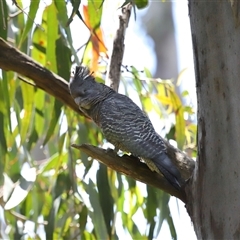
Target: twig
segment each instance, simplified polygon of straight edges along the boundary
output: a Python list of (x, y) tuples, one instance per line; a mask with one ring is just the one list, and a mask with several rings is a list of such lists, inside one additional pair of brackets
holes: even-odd
[(126, 29), (128, 26), (129, 21), (131, 13), (131, 7), (133, 7), (129, 4), (122, 8), (122, 15), (119, 16), (119, 27), (116, 33), (115, 40), (114, 38), (112, 53), (110, 58), (110, 62), (108, 66), (107, 74), (106, 79), (106, 85), (110, 86), (112, 88), (117, 92), (118, 91), (120, 78), (122, 61), (124, 52), (124, 42)]
[(19, 75), (18, 74), (18, 78), (27, 84), (32, 86), (35, 87), (36, 87), (36, 84), (35, 84), (29, 80)]
[[(19, 11), (24, 13), (37, 27), (43, 31), (45, 31), (43, 27), (35, 22), (34, 19), (29, 16), (30, 15), (26, 13), (24, 9), (21, 8), (18, 4), (16, 0), (12, 0), (13, 5), (15, 5), (19, 10)], [(18, 11), (15, 16), (16, 16), (20, 13)], [(13, 17), (14, 17), (14, 14), (10, 15)]]
[[(23, 215), (15, 211), (11, 210), (8, 212), (13, 215), (17, 220), (23, 221), (25, 222), (30, 220), (31, 221), (30, 219)], [(40, 225), (46, 225), (49, 223), (46, 221), (41, 221), (43, 222), (38, 222), (35, 224)]]

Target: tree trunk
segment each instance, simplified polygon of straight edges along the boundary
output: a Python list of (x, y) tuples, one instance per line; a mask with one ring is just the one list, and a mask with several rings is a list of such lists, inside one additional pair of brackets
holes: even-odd
[(195, 64), (198, 105), (198, 160), (190, 186), (188, 190), (188, 200), (187, 207), (193, 222), (198, 239), (240, 239), (240, 27), (238, 23), (237, 7), (234, 11), (234, 1), (232, 7), (230, 2), (224, 1), (196, 1), (190, 0), (189, 5), (190, 19), (192, 31), (193, 43), (193, 48), (195, 56)]

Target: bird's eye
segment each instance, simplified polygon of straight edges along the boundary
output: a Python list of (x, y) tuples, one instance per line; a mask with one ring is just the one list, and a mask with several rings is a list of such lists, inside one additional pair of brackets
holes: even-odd
[(79, 95), (82, 96), (86, 95), (86, 89), (82, 89), (79, 91)]

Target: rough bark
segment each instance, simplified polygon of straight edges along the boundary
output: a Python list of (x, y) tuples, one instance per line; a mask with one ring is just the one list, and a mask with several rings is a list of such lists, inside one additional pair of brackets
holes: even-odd
[[(117, 171), (134, 179), (155, 187), (160, 189), (180, 199), (184, 202), (186, 202), (186, 196), (184, 191), (180, 191), (175, 188), (161, 175), (151, 171), (145, 163), (140, 162), (138, 158), (132, 156), (124, 155), (121, 157), (117, 155), (114, 151), (107, 150), (97, 147), (90, 145), (84, 144), (79, 146), (74, 143), (72, 146), (84, 152), (88, 155), (114, 170)], [(194, 166), (193, 162), (185, 155), (184, 155), (179, 151), (181, 158), (181, 164), (185, 165), (186, 168), (181, 169), (181, 173), (187, 178), (191, 176)], [(176, 155), (176, 149), (172, 147), (171, 150), (171, 154)]]
[(125, 45), (124, 44), (126, 28), (128, 27), (129, 19), (130, 21), (131, 12), (131, 8), (132, 8), (131, 4), (128, 4), (128, 5), (122, 8), (122, 13), (119, 17), (119, 27), (116, 32), (115, 38), (113, 42), (112, 55), (111, 53), (110, 61), (108, 67), (106, 79), (105, 84), (115, 90), (117, 93), (118, 91), (121, 73), (121, 67), (124, 53), (124, 49)]
[(237, 23), (236, 18), (232, 11), (230, 2), (224, 1), (195, 1), (191, 0), (189, 3), (190, 19), (192, 31), (193, 44), (193, 48), (195, 56), (195, 67), (198, 102), (198, 150), (199, 154), (197, 163), (191, 185), (188, 190), (188, 202), (187, 207), (193, 222), (198, 239), (240, 239), (240, 219), (239, 215), (240, 201), (240, 125), (239, 117), (240, 113), (240, 37), (240, 29)]

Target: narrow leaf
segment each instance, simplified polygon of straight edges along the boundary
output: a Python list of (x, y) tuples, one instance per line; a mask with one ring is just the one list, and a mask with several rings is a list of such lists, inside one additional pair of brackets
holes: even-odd
[(34, 23), (34, 21), (37, 11), (39, 7), (40, 0), (33, 0), (35, 1), (31, 1), (30, 8), (28, 14), (28, 18), (22, 34), (21, 35), (20, 43), (19, 44), (19, 49), (21, 45), (28, 35), (30, 31), (31, 30)]
[(94, 212), (94, 214), (92, 213), (90, 213), (91, 218), (93, 222), (94, 227), (97, 237), (97, 239), (109, 239), (109, 238), (103, 215), (100, 204), (99, 200), (99, 196), (92, 181), (93, 180), (89, 180), (89, 183), (87, 187), (91, 204), (93, 208)]
[(30, 128), (34, 111), (34, 105), (33, 101), (34, 97), (34, 88), (28, 84), (22, 83), (21, 86), (23, 101), (23, 109), (20, 114), (21, 121), (20, 130), (21, 142), (22, 142), (26, 141), (27, 137), (28, 131)]
[(65, 44), (63, 36), (62, 35), (57, 39), (56, 44), (56, 51), (57, 69), (57, 73), (62, 77), (67, 80), (70, 78), (71, 62), (71, 51)]
[(55, 128), (58, 122), (59, 116), (60, 118), (62, 103), (56, 99), (54, 101), (54, 106), (52, 114), (52, 116), (48, 130), (45, 138), (43, 142), (43, 146), (48, 142), (50, 138), (53, 134)]
[[(73, 46), (73, 42), (71, 33), (70, 29), (68, 25), (68, 17), (66, 5), (65, 0), (54, 0), (55, 5), (57, 9), (57, 16), (59, 20), (59, 22), (61, 26), (64, 30), (66, 34), (66, 38), (71, 50), (71, 53), (74, 55), (75, 61), (79, 66), (79, 60), (75, 49)], [(77, 1), (79, 2), (79, 6), (81, 1)]]
[(6, 0), (1, 0), (0, 3), (0, 29), (1, 29), (0, 33), (0, 37), (6, 40), (7, 38), (8, 22), (8, 9), (7, 5)]
[[(25, 167), (24, 174), (22, 172), (22, 177), (20, 178), (18, 183), (15, 188), (10, 198), (7, 202), (4, 208), (7, 210), (11, 209), (18, 205), (26, 198), (36, 179), (36, 169), (34, 168)], [(24, 164), (23, 167), (24, 169)]]
[(104, 220), (105, 220), (105, 224), (108, 231), (109, 237), (111, 234), (111, 222), (113, 222), (113, 199), (111, 193), (110, 187), (109, 185), (107, 171), (107, 167), (104, 165), (100, 164), (99, 171), (98, 169), (97, 176), (97, 184), (99, 195), (99, 200), (103, 214)]
[(47, 18), (47, 47), (46, 51), (47, 63), (47, 67), (51, 70), (56, 73), (57, 72), (56, 53), (56, 42), (58, 38), (58, 30), (57, 11), (55, 6), (53, 2), (51, 5), (46, 8)]

